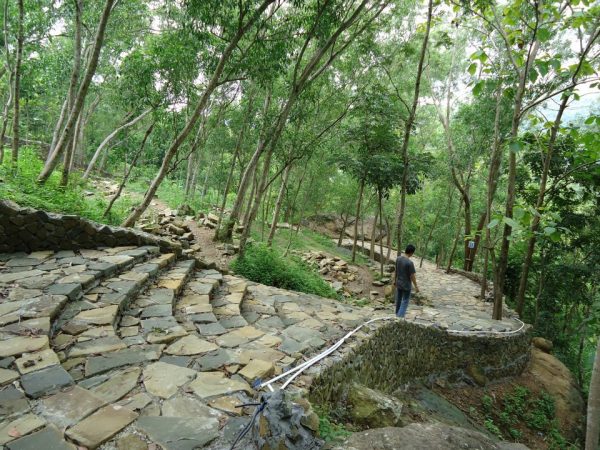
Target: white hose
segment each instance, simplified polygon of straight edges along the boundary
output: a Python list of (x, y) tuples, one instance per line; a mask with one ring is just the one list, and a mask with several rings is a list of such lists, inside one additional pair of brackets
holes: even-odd
[[(289, 377), (281, 387), (282, 391), (299, 375), (305, 370), (336, 351), (345, 341), (348, 338), (365, 326), (377, 321), (384, 320), (394, 320), (397, 316), (388, 316), (369, 320), (348, 333), (331, 346), (319, 354), (297, 366), (259, 385), (258, 390), (267, 387), (273, 392), (272, 383), (289, 376)], [(499, 335), (519, 333), (524, 328), (525, 324), (520, 320), (515, 318), (522, 325), (516, 330), (507, 331), (483, 330), (444, 330), (452, 334), (501, 334)]]

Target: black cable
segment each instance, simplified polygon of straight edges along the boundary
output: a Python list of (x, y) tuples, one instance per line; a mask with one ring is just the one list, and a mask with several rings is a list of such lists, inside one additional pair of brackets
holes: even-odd
[[(250, 420), (238, 435), (236, 439), (230, 448), (230, 450), (234, 450), (235, 447), (248, 432), (252, 428), (253, 424), (260, 413), (264, 409), (266, 405), (266, 401), (263, 400), (261, 403), (257, 403), (257, 407), (254, 412)], [(238, 405), (241, 406), (243, 405)]]

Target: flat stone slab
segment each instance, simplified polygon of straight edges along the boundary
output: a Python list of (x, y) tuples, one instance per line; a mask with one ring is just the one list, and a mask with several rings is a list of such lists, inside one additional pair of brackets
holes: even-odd
[(0, 369), (0, 386), (3, 386), (11, 383), (19, 378), (19, 374), (17, 371), (1, 368)]
[(137, 364), (146, 361), (151, 361), (159, 359), (163, 345), (149, 345), (144, 348), (129, 348), (112, 352), (105, 355), (89, 357), (86, 362), (85, 369), (86, 376), (91, 376), (116, 368), (128, 365)]
[(218, 322), (214, 323), (198, 324), (197, 327), (201, 335), (206, 336), (216, 336), (224, 334), (229, 331)]
[(36, 372), (26, 374), (21, 377), (21, 384), (26, 394), (33, 398), (37, 398), (43, 395), (54, 392), (62, 388), (73, 384), (73, 380), (70, 374), (65, 371), (63, 367), (59, 365), (55, 365)]
[(34, 352), (49, 348), (49, 341), (47, 336), (39, 336), (35, 337), (25, 336), (17, 337), (1, 341), (0, 350), (0, 358), (19, 355), (26, 353)]
[(123, 349), (127, 347), (120, 339), (114, 336), (110, 336), (108, 337), (95, 339), (78, 343), (72, 347), (68, 354), (70, 358), (81, 356), (85, 356), (93, 354), (108, 352)]
[(71, 428), (67, 430), (66, 435), (71, 439), (83, 446), (94, 449), (109, 439), (136, 419), (138, 414), (126, 408), (110, 405), (101, 409)]
[(73, 425), (105, 405), (106, 402), (89, 391), (78, 386), (75, 386), (67, 390), (60, 392), (41, 401), (41, 411), (44, 417), (59, 427), (64, 428)]
[(178, 390), (182, 386), (195, 378), (197, 374), (195, 370), (161, 362), (156, 362), (144, 368), (143, 377), (144, 386), (150, 394), (166, 399), (174, 395)]
[(252, 340), (262, 337), (266, 333), (251, 326), (246, 326), (235, 330), (221, 336), (216, 339), (217, 344), (223, 347), (236, 347), (247, 343)]
[(115, 319), (118, 312), (118, 305), (110, 305), (108, 306), (102, 307), (88, 310), (80, 312), (74, 319), (75, 321), (88, 324), (99, 325), (108, 325), (113, 323)]
[(205, 355), (196, 359), (202, 371), (208, 371), (217, 369), (226, 365), (237, 364), (239, 363), (239, 355), (232, 350), (220, 349), (212, 353)]
[(146, 307), (143, 310), (141, 316), (142, 319), (156, 317), (168, 317), (173, 315), (173, 308), (169, 303), (168, 305), (158, 304), (159, 305), (154, 305)]
[(18, 369), (21, 374), (25, 374), (46, 368), (51, 366), (60, 364), (58, 357), (54, 351), (50, 349), (46, 349), (38, 352), (25, 354), (20, 358), (15, 361)]
[(208, 422), (216, 421), (218, 425), (219, 418), (223, 416), (220, 412), (207, 406), (195, 397), (182, 395), (179, 395), (164, 401), (161, 408), (162, 416), (171, 417), (182, 417), (199, 418)]
[(219, 348), (216, 344), (204, 340), (194, 335), (188, 335), (178, 340), (165, 349), (165, 353), (173, 355), (186, 356), (204, 354), (215, 350)]
[(248, 384), (244, 382), (227, 378), (222, 372), (201, 372), (189, 386), (190, 389), (200, 398), (205, 399), (221, 395), (230, 394), (234, 392), (243, 391), (252, 394), (252, 390)]
[(136, 428), (147, 434), (152, 440), (157, 442), (166, 450), (194, 450), (202, 447), (219, 436), (218, 422), (208, 421), (197, 418), (163, 417), (141, 417), (136, 423)]
[(33, 414), (27, 414), (9, 422), (0, 423), (0, 445), (3, 445), (14, 440), (19, 437), (27, 434), (35, 430), (40, 428), (46, 424), (46, 421), (40, 417)]
[(13, 441), (6, 446), (10, 450), (77, 450), (76, 446), (68, 442), (63, 438), (63, 434), (55, 426), (49, 426), (39, 431)]
[(0, 391), (0, 417), (7, 417), (23, 413), (29, 411), (29, 403), (24, 394), (20, 390), (13, 386), (7, 386)]
[(239, 373), (240, 375), (249, 381), (252, 381), (258, 378), (264, 378), (273, 375), (275, 368), (273, 362), (256, 359), (252, 359)]
[(115, 402), (125, 396), (137, 386), (139, 377), (141, 373), (141, 368), (137, 367), (133, 367), (110, 375), (106, 381), (98, 385), (91, 388), (90, 391), (96, 396), (100, 398), (107, 403)]

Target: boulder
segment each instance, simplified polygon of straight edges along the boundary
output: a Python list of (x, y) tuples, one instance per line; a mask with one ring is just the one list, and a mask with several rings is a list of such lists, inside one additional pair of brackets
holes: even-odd
[(496, 442), (486, 435), (476, 431), (435, 423), (415, 423), (402, 428), (388, 427), (354, 433), (340, 445), (333, 447), (333, 450), (398, 450), (402, 449), (421, 450), (460, 450), (464, 449), (491, 450), (528, 450), (525, 445), (505, 442)]
[(551, 353), (552, 349), (553, 349), (553, 345), (552, 341), (549, 340), (541, 337), (534, 337), (532, 340), (532, 344), (539, 349), (546, 353)]
[(568, 368), (554, 356), (544, 352), (533, 346), (531, 353), (531, 358), (529, 366), (525, 370), (524, 375), (531, 378), (535, 384), (552, 396), (555, 401), (555, 413), (560, 425), (560, 429), (567, 433), (567, 438), (572, 439), (576, 436), (569, 435), (569, 430), (573, 433), (582, 427), (582, 422), (585, 415), (585, 405), (572, 374)]
[(349, 390), (347, 399), (349, 415), (353, 423), (362, 427), (371, 428), (376, 428), (402, 425), (402, 415), (403, 403), (396, 398), (371, 389), (357, 383), (354, 383)]

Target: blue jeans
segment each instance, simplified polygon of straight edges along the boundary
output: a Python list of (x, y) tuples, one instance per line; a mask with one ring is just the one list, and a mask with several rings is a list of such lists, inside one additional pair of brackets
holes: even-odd
[(405, 290), (406, 289), (397, 288), (395, 291), (395, 309), (397, 317), (404, 317), (409, 303), (411, 293), (411, 289)]

